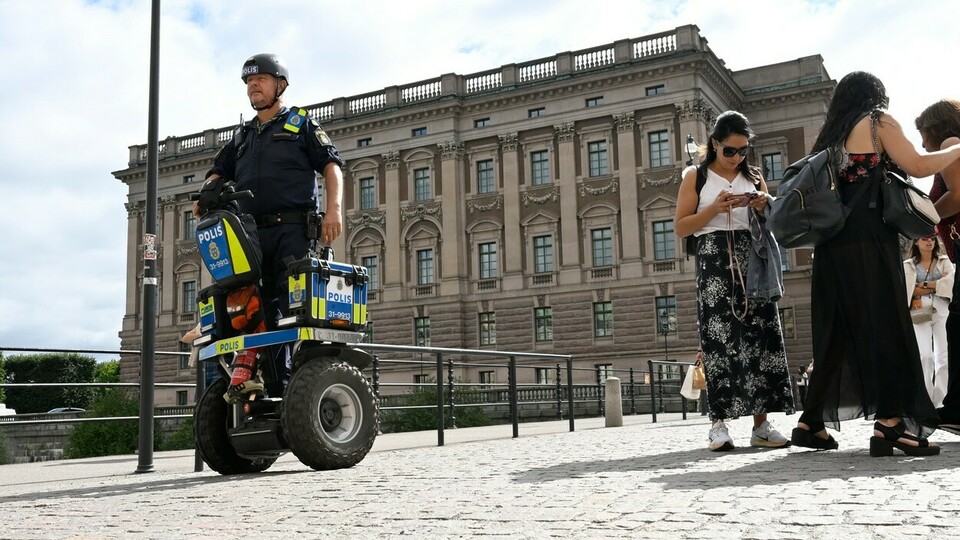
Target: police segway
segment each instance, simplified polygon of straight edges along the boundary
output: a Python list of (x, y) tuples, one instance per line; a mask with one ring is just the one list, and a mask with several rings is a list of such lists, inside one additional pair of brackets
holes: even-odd
[[(199, 196), (204, 213), (197, 224), (196, 240), (201, 256), (215, 283), (198, 292), (201, 336), (194, 341), (200, 361), (215, 364), (217, 373), (197, 402), (194, 415), (194, 441), (203, 461), (212, 469), (222, 474), (264, 472), (285, 452), (293, 452), (302, 463), (316, 470), (346, 469), (360, 462), (371, 449), (379, 429), (379, 410), (371, 384), (361, 372), (372, 363), (372, 355), (348, 344), (361, 342), (366, 321), (367, 269), (331, 261), (314, 255), (287, 264), (289, 288), (289, 316), (278, 322), (279, 330), (265, 331), (255, 318), (258, 303), (248, 300), (259, 295), (260, 253), (256, 226), (251, 216), (240, 213), (237, 200), (253, 196), (250, 192), (234, 192), (229, 183), (216, 182), (211, 186), (205, 184)], [(276, 388), (280, 379), (270, 356), (279, 347), (290, 347), (292, 362), (290, 379), (280, 395), (271, 395), (269, 389)], [(237, 368), (237, 358), (259, 352), (260, 361), (250, 366), (251, 382), (232, 394), (230, 381)], [(251, 288), (256, 295), (238, 294)]]

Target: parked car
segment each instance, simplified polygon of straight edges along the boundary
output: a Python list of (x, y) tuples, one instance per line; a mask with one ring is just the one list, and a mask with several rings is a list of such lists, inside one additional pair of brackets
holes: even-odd
[(58, 407), (48, 411), (47, 414), (64, 413), (70, 413), (85, 412), (85, 409), (81, 408), (71, 407)]

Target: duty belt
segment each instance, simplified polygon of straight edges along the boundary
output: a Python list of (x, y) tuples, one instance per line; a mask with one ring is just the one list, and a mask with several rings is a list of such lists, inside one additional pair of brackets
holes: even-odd
[(256, 220), (257, 226), (261, 228), (284, 224), (307, 224), (307, 219), (306, 212), (301, 211), (299, 212), (285, 212), (265, 214), (257, 217)]

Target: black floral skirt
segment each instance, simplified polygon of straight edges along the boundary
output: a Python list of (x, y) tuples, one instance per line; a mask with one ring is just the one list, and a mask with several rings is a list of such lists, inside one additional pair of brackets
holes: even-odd
[(728, 245), (732, 239), (736, 256), (733, 265), (745, 279), (751, 246), (749, 231), (741, 230), (732, 232), (722, 231), (705, 234), (697, 238), (696, 264), (699, 331), (707, 382), (708, 411), (712, 420), (731, 419), (741, 416), (775, 412), (794, 413), (795, 409), (777, 303), (754, 300), (746, 301), (741, 279), (731, 272), (731, 263)]

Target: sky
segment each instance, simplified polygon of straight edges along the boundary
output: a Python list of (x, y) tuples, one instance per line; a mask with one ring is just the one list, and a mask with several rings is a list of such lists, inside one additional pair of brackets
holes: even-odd
[[(244, 59), (257, 52), (275, 52), (285, 59), (291, 73), (287, 104), (308, 105), (428, 79), (447, 73), (467, 74), (695, 24), (727, 67), (738, 70), (820, 54), (833, 80), (855, 70), (872, 71), (884, 81), (891, 100), (890, 113), (901, 122), (913, 143), (920, 145), (912, 120), (928, 105), (944, 97), (960, 97), (960, 77), (956, 49), (960, 2), (875, 0), (677, 1), (645, 0), (489, 0), (328, 1), (324, 0), (163, 0), (161, 6), (159, 138), (188, 135), (233, 124), (252, 115), (239, 74)], [(127, 168), (128, 146), (147, 143), (151, 2), (147, 0), (0, 0), (0, 53), (4, 75), (0, 84), (0, 109), (6, 128), (0, 131), (0, 347), (23, 347), (116, 350), (125, 309), (126, 187), (110, 173)]]

